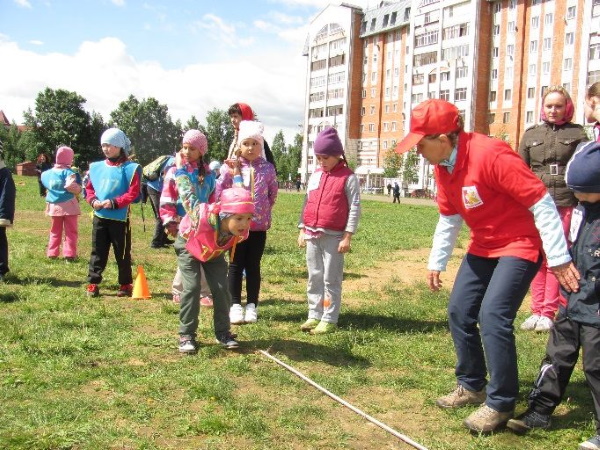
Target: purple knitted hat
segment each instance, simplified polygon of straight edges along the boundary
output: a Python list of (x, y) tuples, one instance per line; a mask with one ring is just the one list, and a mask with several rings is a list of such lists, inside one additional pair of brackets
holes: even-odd
[(335, 128), (329, 127), (319, 133), (313, 145), (314, 154), (324, 156), (340, 156), (344, 154), (344, 150)]

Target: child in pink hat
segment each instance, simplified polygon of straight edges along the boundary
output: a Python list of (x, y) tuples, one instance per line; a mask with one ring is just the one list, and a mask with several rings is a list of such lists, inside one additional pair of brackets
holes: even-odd
[(191, 187), (191, 182), (179, 153), (176, 158), (176, 166), (175, 179), (178, 191), (187, 214), (188, 227), (185, 233), (179, 233), (174, 245), (183, 280), (183, 288), (181, 296), (179, 335), (179, 352), (186, 354), (197, 353), (198, 345), (196, 339), (199, 320), (200, 306), (197, 300), (200, 292), (200, 271), (203, 270), (213, 296), (214, 311), (213, 315), (215, 338), (224, 348), (231, 349), (240, 346), (230, 330), (229, 309), (231, 301), (227, 280), (228, 267), (224, 255), (229, 249), (234, 255), (237, 244), (248, 237), (251, 222), (255, 208), (250, 192), (242, 188), (225, 189), (222, 193), (220, 202), (208, 204), (200, 201), (195, 192)]
[[(78, 226), (78, 217), (81, 212), (77, 196), (82, 190), (80, 175), (71, 169), (74, 157), (74, 152), (70, 147), (62, 146), (57, 149), (54, 167), (41, 173), (41, 181), (46, 190), (46, 213), (52, 219), (47, 250), (47, 258), (56, 259), (59, 255), (61, 242), (63, 242), (62, 252), (66, 261), (73, 261), (77, 256)], [(64, 229), (64, 242), (62, 239)]]

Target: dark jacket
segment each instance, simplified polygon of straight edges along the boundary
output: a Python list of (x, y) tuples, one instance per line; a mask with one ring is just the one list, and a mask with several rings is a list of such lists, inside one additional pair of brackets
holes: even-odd
[(581, 276), (578, 292), (567, 293), (563, 288), (560, 293), (567, 299), (567, 306), (566, 310), (561, 306), (559, 312), (559, 317), (566, 316), (575, 321), (584, 324), (600, 328), (600, 203), (585, 203), (579, 205), (574, 212), (572, 226), (576, 226), (580, 218), (582, 218), (576, 237), (570, 251), (575, 265)]
[(16, 191), (15, 184), (11, 173), (8, 168), (2, 167), (0, 170), (0, 218), (7, 219), (12, 223), (14, 219)]
[(527, 129), (522, 137), (519, 147), (519, 154), (536, 175), (543, 181), (556, 205), (562, 207), (574, 206), (578, 203), (572, 192), (568, 189), (564, 180), (565, 167), (580, 142), (588, 140), (581, 125), (569, 123), (561, 125), (554, 125), (543, 122)]

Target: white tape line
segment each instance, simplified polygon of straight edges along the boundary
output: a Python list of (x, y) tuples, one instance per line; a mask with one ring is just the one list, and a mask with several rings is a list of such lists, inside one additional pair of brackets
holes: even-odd
[(413, 447), (420, 450), (427, 450), (427, 448), (414, 441), (360, 410), (321, 386), (295, 369), (268, 353), (260, 349), (259, 352), (296, 375), (330, 397), (381, 428)]

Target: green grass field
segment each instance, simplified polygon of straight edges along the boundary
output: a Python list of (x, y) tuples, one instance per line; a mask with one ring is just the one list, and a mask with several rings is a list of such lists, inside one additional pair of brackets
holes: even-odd
[[(305, 253), (296, 247), (296, 224), (303, 196), (281, 191), (263, 260), (263, 283), (258, 323), (234, 328), (242, 345), (238, 351), (223, 350), (213, 342), (212, 310), (203, 308), (199, 333), (201, 348), (197, 356), (180, 356), (177, 350), (178, 307), (170, 301), (170, 283), (176, 267), (173, 249), (149, 249), (153, 224), (151, 208), (145, 207), (146, 233), (142, 223), (139, 204), (133, 207), (133, 261), (145, 270), (152, 296), (149, 300), (117, 299), (116, 265), (110, 257), (99, 299), (86, 299), (85, 290), (91, 231), (90, 207), (82, 205), (84, 213), (80, 219), (79, 260), (73, 264), (44, 257), (49, 226), (35, 178), (15, 177), (18, 189), (16, 226), (8, 231), (11, 272), (0, 289), (0, 449), (386, 449), (411, 447), (331, 399), (257, 352), (265, 349), (329, 390), (404, 435), (431, 449), (522, 449), (572, 448), (595, 433), (591, 396), (579, 367), (575, 372), (564, 403), (558, 408), (551, 430), (518, 437), (507, 431), (488, 436), (472, 436), (460, 424), (473, 408), (445, 412), (435, 406), (435, 399), (454, 387), (454, 352), (446, 321), (447, 290), (432, 294), (421, 281), (410, 283), (400, 281), (407, 268), (404, 258), (408, 253), (429, 247), (437, 216), (435, 207), (364, 200), (360, 228), (346, 261), (346, 284), (339, 333), (315, 337), (298, 331), (307, 315)], [(542, 357), (547, 337), (517, 331), (521, 385), (520, 412)], [(523, 305), (518, 324), (528, 315)]]

